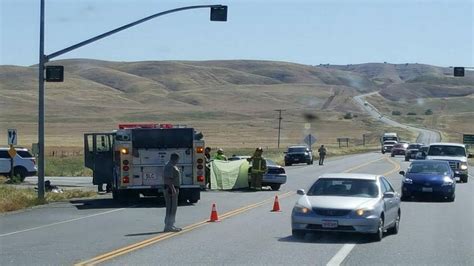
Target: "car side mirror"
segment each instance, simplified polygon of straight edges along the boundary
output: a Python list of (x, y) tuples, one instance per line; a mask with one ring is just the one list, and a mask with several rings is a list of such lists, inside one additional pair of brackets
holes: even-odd
[(305, 193), (304, 189), (298, 189), (297, 192), (298, 195), (305, 195)]
[(385, 192), (384, 194), (384, 198), (393, 198), (395, 195), (395, 193), (393, 192)]
[(400, 171), (399, 174), (403, 176), (405, 175), (405, 171)]

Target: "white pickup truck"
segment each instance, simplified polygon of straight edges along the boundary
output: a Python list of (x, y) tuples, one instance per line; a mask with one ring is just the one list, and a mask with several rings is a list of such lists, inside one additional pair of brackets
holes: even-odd
[(432, 143), (429, 147), (426, 159), (433, 160), (440, 160), (447, 161), (454, 172), (456, 177), (460, 177), (461, 182), (468, 183), (468, 162), (467, 158), (472, 158), (472, 154), (468, 154), (466, 148), (465, 144), (455, 143)]

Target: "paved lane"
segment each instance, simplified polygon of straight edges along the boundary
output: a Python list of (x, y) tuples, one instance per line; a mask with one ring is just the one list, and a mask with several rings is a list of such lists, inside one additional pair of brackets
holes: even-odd
[[(163, 227), (164, 210), (163, 205), (157, 205), (156, 199), (144, 199), (131, 206), (123, 208), (112, 201), (108, 196), (92, 200), (81, 200), (50, 205), (0, 217), (0, 265), (23, 264), (68, 264), (84, 260), (109, 251), (147, 239), (160, 234)], [(255, 192), (238, 191), (234, 192), (203, 192), (201, 201), (196, 205), (183, 206), (179, 208), (177, 225), (182, 227), (209, 219), (211, 204), (216, 203), (221, 214), (252, 204), (274, 198), (275, 192), (269, 191)], [(294, 192), (297, 188), (304, 187), (316, 177), (326, 171), (342, 171), (365, 163), (380, 158), (380, 154), (374, 153), (355, 155), (328, 161), (324, 167), (316, 166), (296, 166), (288, 168), (288, 184), (284, 185), (279, 193)], [(55, 256), (53, 262), (47, 254), (67, 254), (67, 256)], [(22, 256), (23, 252), (28, 252), (29, 256)]]
[(379, 92), (374, 92), (370, 93), (356, 96), (352, 99), (365, 111), (369, 114), (375, 119), (394, 127), (398, 127), (406, 129), (416, 133), (418, 136), (416, 141), (419, 143), (424, 143), (428, 144), (433, 142), (437, 142), (441, 140), (441, 136), (440, 136), (439, 132), (433, 130), (405, 125), (397, 122), (385, 116), (381, 113), (370, 103), (366, 102), (365, 97), (376, 94)]

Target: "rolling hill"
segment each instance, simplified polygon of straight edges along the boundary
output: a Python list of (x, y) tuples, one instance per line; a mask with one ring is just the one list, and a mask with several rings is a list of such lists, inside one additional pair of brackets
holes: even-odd
[[(333, 139), (333, 133), (322, 130), (330, 130), (360, 135), (364, 132), (373, 130), (372, 126), (363, 121), (363, 117), (349, 121), (341, 118), (347, 112), (357, 113), (361, 111), (350, 101), (353, 95), (375, 91), (379, 91), (388, 103), (402, 99), (410, 101), (418, 98), (465, 97), (474, 94), (474, 75), (470, 74), (464, 78), (451, 78), (451, 69), (419, 64), (405, 64), (399, 65), (374, 63), (342, 66), (311, 66), (285, 62), (240, 60), (208, 61), (169, 61), (113, 62), (85, 59), (57, 60), (51, 63), (65, 66), (65, 83), (46, 83), (46, 121), (51, 134), (58, 143), (72, 137), (71, 146), (81, 142), (79, 136), (86, 131), (96, 131), (114, 128), (119, 122), (157, 121), (189, 124), (210, 132), (208, 136), (217, 140), (235, 138), (235, 142), (246, 145), (246, 139), (257, 131), (263, 138), (275, 130), (275, 109), (285, 109), (285, 126), (283, 134), (290, 144), (305, 134), (303, 114), (310, 112), (316, 114), (319, 119), (315, 125), (321, 136)], [(37, 67), (0, 66), (0, 127), (24, 128), (28, 140), (35, 138), (35, 127), (37, 119)]]

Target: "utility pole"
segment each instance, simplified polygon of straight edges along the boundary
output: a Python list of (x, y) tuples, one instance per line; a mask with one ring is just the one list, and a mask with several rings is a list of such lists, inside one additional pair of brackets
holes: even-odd
[(282, 111), (285, 111), (282, 109), (278, 109), (274, 111), (276, 111), (279, 112), (279, 116), (278, 120), (279, 118), (278, 129), (278, 149), (280, 148), (280, 144), (281, 128), (282, 115)]

